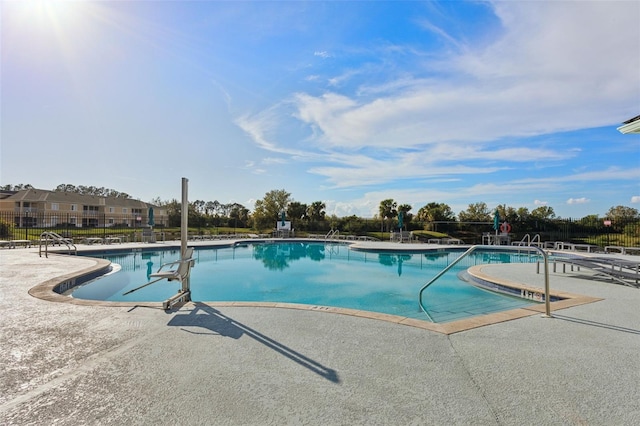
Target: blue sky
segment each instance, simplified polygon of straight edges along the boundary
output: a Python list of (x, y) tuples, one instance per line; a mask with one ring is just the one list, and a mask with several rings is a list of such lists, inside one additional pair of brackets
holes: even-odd
[(180, 199), (181, 177), (189, 178), (189, 200), (237, 202), (250, 208), (270, 190), (285, 189), (300, 203), (325, 202), (329, 214), (373, 217), (384, 198), (412, 205), (414, 213), (428, 202), (447, 203), (456, 214), (476, 202), (533, 209), (546, 204), (562, 217), (603, 216), (611, 206), (623, 205), (640, 209), (640, 136), (619, 134), (621, 122), (640, 114), (640, 1), (381, 2), (47, 1), (22, 0), (1, 2), (1, 185), (25, 183), (48, 190), (62, 183), (108, 187), (146, 201)]

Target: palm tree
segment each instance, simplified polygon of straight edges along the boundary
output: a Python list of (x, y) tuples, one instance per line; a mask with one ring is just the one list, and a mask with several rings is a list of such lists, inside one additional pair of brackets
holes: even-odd
[(397, 208), (397, 203), (392, 199), (387, 199), (380, 202), (379, 209), (380, 218), (384, 221), (386, 218), (387, 226), (387, 232), (389, 229), (389, 224), (388, 220), (396, 217), (397, 213), (396, 206)]

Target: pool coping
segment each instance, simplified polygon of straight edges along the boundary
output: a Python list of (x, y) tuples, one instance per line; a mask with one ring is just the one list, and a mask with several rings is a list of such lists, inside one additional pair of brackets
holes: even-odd
[[(203, 303), (213, 307), (250, 307), (292, 309), (331, 313), (378, 320), (423, 329), (448, 335), (485, 326), (540, 314), (544, 316), (545, 312), (544, 304), (528, 306), (444, 323), (434, 323), (424, 320), (369, 311), (318, 305), (277, 302), (229, 302), (199, 301), (176, 304), (173, 311), (193, 303)], [(94, 260), (96, 264), (81, 270), (50, 279), (29, 289), (28, 293), (35, 298), (52, 302), (86, 306), (115, 307), (141, 307), (162, 308), (162, 302), (124, 302), (91, 300), (74, 298), (64, 294), (65, 289), (73, 288), (78, 281), (83, 282), (103, 273), (110, 269), (111, 261), (87, 256), (84, 258)], [(539, 288), (490, 275), (483, 270), (485, 266), (495, 266), (495, 263), (471, 266), (467, 272), (474, 277), (488, 282), (515, 289), (539, 294), (544, 291)], [(549, 302), (552, 311), (595, 302), (603, 299), (554, 290), (549, 294), (558, 300)], [(68, 256), (67, 254), (50, 253), (57, 256)]]

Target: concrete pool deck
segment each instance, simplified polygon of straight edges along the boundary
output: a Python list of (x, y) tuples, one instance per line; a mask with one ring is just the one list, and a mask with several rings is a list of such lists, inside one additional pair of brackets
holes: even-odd
[[(53, 302), (29, 296), (30, 289), (53, 278), (74, 273), (95, 266), (93, 259), (70, 256), (38, 257), (37, 249), (0, 249), (0, 305), (3, 325), (0, 335), (0, 424), (226, 424), (230, 425), (339, 424), (421, 425), (425, 424), (526, 425), (640, 425), (640, 290), (585, 278), (586, 273), (550, 273), (551, 288), (602, 300), (553, 311), (553, 319), (534, 315), (450, 334), (375, 319), (310, 310), (210, 305), (205, 303), (191, 303), (169, 313), (155, 307), (123, 307), (87, 306)], [(533, 264), (516, 265), (487, 265), (482, 273), (539, 287), (541, 280)]]

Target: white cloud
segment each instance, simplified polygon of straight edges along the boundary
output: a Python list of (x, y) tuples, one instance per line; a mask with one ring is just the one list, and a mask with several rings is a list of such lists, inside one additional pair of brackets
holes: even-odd
[(314, 56), (316, 56), (320, 57), (324, 59), (331, 57), (331, 55), (326, 51), (315, 51), (314, 54)]
[[(550, 140), (543, 144), (529, 139), (524, 144), (521, 138), (616, 124), (635, 108), (640, 91), (628, 82), (637, 80), (638, 56), (627, 53), (640, 50), (636, 18), (639, 5), (630, 2), (496, 2), (493, 7), (503, 26), (486, 45), (474, 45), (458, 41), (442, 29), (425, 21), (422, 28), (440, 36), (455, 53), (446, 52), (434, 60), (436, 52), (418, 55), (415, 46), (403, 50), (407, 58), (414, 54), (414, 67), (408, 58), (401, 73), (383, 80), (372, 78), (372, 61), (360, 61), (363, 65), (357, 69), (351, 60), (343, 69), (336, 65), (334, 77), (313, 76), (314, 80), (325, 79), (332, 88), (327, 93), (299, 92), (262, 113), (244, 117), (237, 122), (261, 148), (310, 163), (309, 172), (323, 177), (328, 186), (334, 188), (381, 185), (404, 180), (465, 179), (476, 183), (484, 176), (520, 167), (543, 168), (568, 164), (571, 159), (585, 154), (577, 141), (562, 145)], [(533, 190), (536, 195), (568, 190), (563, 184), (640, 179), (640, 168), (605, 167), (598, 171), (586, 166), (583, 171), (556, 172), (523, 179), (510, 179), (508, 185), (466, 184), (456, 191), (457, 199), (465, 194), (475, 199), (492, 194), (519, 194)], [(585, 198), (555, 198), (545, 194), (553, 203), (584, 204), (591, 201)], [(450, 193), (444, 192), (430, 201), (452, 199)], [(303, 132), (305, 137), (287, 137), (292, 130)], [(549, 201), (535, 200), (535, 206), (547, 206)], [(315, 51), (315, 56), (328, 57), (327, 51)], [(342, 204), (341, 209), (348, 213), (352, 207)], [(466, 192), (469, 187), (481, 192)]]
[(590, 202), (591, 200), (587, 198), (583, 197), (579, 198), (570, 198), (567, 200), (567, 204), (571, 205), (574, 204), (586, 204)]
[(640, 195), (636, 195), (638, 196), (632, 196), (630, 202), (633, 203), (640, 203)]
[(322, 166), (312, 167), (309, 172), (324, 176), (337, 188), (379, 184), (387, 183), (404, 179), (421, 179), (457, 175), (480, 175), (494, 172), (499, 168), (493, 167), (471, 167), (462, 165), (444, 166), (435, 166), (429, 163), (425, 164), (420, 164), (404, 159), (388, 159), (376, 160), (364, 157), (353, 158), (353, 166)]
[(363, 217), (367, 217), (369, 212), (368, 206), (365, 205), (356, 201), (350, 202), (326, 201), (325, 203), (326, 207), (325, 211), (327, 215), (335, 215), (338, 217), (344, 217), (354, 215)]
[(551, 182), (555, 183), (568, 182), (600, 182), (612, 180), (631, 181), (640, 180), (640, 168), (628, 169), (617, 167), (609, 167), (605, 169), (581, 173), (570, 174), (563, 176), (559, 176), (535, 178), (527, 178), (519, 180), (517, 182), (525, 183), (534, 181), (537, 182)]
[(262, 160), (262, 163), (266, 165), (279, 164), (285, 164), (288, 162), (287, 160), (283, 158), (267, 157)]
[(272, 126), (275, 120), (275, 118), (269, 116), (269, 113), (266, 111), (256, 116), (251, 116), (247, 115), (239, 117), (235, 120), (235, 124), (250, 136), (255, 143), (262, 148), (269, 150), (276, 148), (273, 144), (266, 139), (265, 134)]
[[(404, 82), (397, 89), (369, 99), (333, 92), (317, 96), (298, 94), (295, 100), (298, 110), (297, 117), (306, 124), (317, 129), (323, 143), (357, 148), (365, 146), (406, 147), (445, 141), (484, 141), (511, 136), (527, 136), (616, 123), (624, 113), (637, 104), (638, 91), (629, 91), (627, 82), (637, 80), (636, 67), (628, 63), (629, 40), (637, 40), (637, 22), (627, 3), (595, 2), (497, 2), (495, 9), (504, 26), (503, 35), (490, 46), (468, 47), (459, 55), (441, 59), (438, 68), (450, 71), (444, 79), (415, 78)], [(393, 80), (380, 83), (387, 88), (393, 87)], [(349, 76), (358, 71), (350, 69)]]

